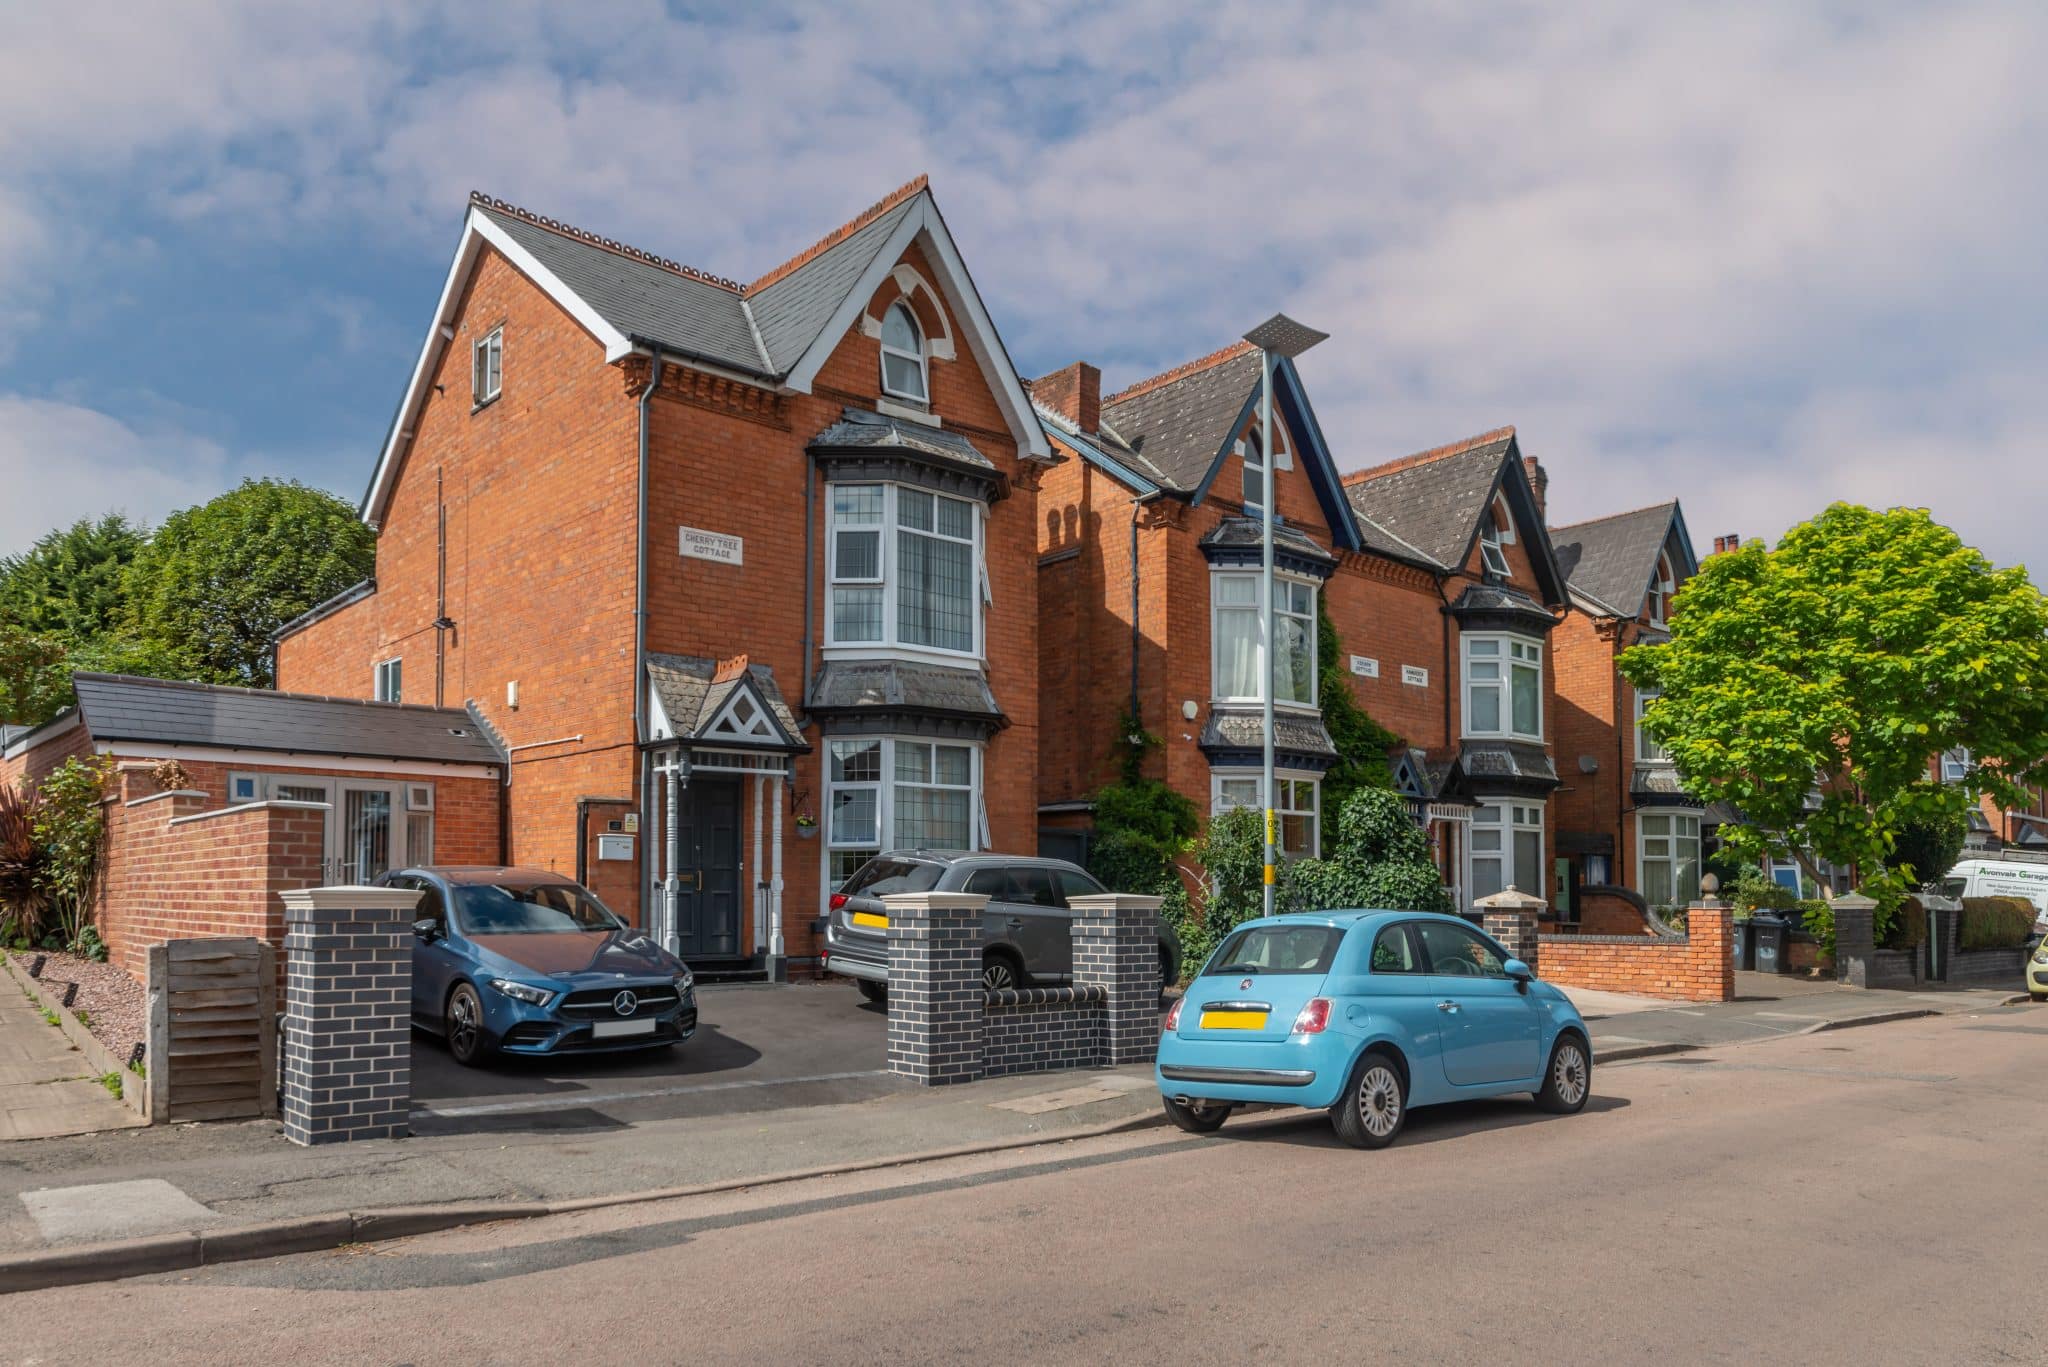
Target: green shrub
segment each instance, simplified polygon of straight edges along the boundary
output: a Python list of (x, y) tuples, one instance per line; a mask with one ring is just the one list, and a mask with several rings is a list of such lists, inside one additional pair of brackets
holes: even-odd
[(43, 938), (46, 945), (54, 938), (54, 948), (76, 951), (95, 913), (105, 829), (103, 798), (113, 772), (112, 758), (103, 755), (90, 760), (72, 757), (41, 780), (31, 826), (42, 857), (36, 881), (45, 905), (54, 913), (54, 924)]
[(1778, 884), (1760, 869), (1754, 866), (1744, 866), (1729, 891), (1727, 900), (1736, 911), (1747, 913), (1762, 910), (1785, 912), (1795, 908), (1800, 900), (1796, 892)]
[(1908, 896), (1903, 903), (1883, 947), (1891, 949), (1908, 950), (1916, 949), (1925, 943), (1927, 938), (1927, 917), (1925, 909), (1919, 898)]
[(40, 885), (43, 856), (35, 837), (35, 799), (29, 791), (0, 783), (0, 935), (10, 941), (32, 939), (39, 931), (43, 907)]
[(1119, 720), (1119, 733), (1124, 739), (1115, 756), (1121, 773), (1118, 781), (1093, 793), (1095, 836), (1088, 855), (1089, 870), (1111, 890), (1139, 893), (1163, 893), (1180, 882), (1173, 863), (1187, 848), (1200, 829), (1200, 812), (1194, 803), (1159, 779), (1146, 777), (1142, 771), (1144, 756), (1161, 744), (1156, 736), (1144, 731), (1133, 715), (1126, 713)]
[(1959, 918), (1959, 945), (1962, 950), (2021, 948), (2030, 940), (2036, 913), (2034, 905), (2024, 898), (1995, 896), (1963, 898)]
[(1291, 911), (1357, 908), (1450, 912), (1450, 900), (1430, 855), (1426, 836), (1411, 816), (1406, 801), (1389, 789), (1365, 788), (1354, 791), (1339, 814), (1335, 830), (1325, 834), (1326, 858), (1293, 863), (1288, 869), (1285, 904)]
[(1922, 887), (1937, 886), (1961, 856), (1967, 837), (1968, 827), (1965, 815), (1956, 814), (1936, 820), (1910, 820), (1902, 823), (1895, 835), (1892, 853), (1885, 861), (1888, 868), (1904, 872), (1910, 870), (1910, 883)]

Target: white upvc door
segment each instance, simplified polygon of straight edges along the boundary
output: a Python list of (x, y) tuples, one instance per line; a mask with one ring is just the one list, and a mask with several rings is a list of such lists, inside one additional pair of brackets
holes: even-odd
[(312, 776), (273, 775), (267, 780), (266, 795), (270, 800), (326, 803), (330, 807), (325, 822), (322, 881), (331, 885), (362, 885), (407, 862), (403, 785)]

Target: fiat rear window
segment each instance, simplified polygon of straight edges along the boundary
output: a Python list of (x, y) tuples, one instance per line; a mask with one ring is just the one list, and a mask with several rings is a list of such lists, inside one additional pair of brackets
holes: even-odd
[(1245, 974), (1319, 974), (1329, 972), (1344, 933), (1341, 929), (1321, 926), (1267, 926), (1239, 929), (1222, 943), (1205, 972), (1210, 975)]

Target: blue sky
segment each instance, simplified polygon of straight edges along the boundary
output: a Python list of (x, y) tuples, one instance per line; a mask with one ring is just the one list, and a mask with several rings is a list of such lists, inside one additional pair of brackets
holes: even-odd
[(18, 5), (0, 9), (0, 554), (56, 523), (116, 507), (148, 520), (257, 473), (293, 476), (356, 498), (414, 356), (473, 187), (724, 275), (751, 279), (916, 173), (926, 172), (1019, 367), (1029, 375), (1088, 358), (1117, 386), (1223, 345), (1278, 307), (1334, 335), (1301, 366), (1340, 463), (1353, 469), (1511, 421), (1550, 470), (1554, 523), (1681, 497), (1699, 543), (1726, 532), (1771, 536), (1835, 498), (1927, 505), (2002, 563), (2031, 556), (2048, 490), (2034, 419), (2048, 371), (2048, 174), (2048, 7), (2029, 4), (1324, 4), (1027, 3), (1015, 6), (543, 4), (305, 6), (192, 0), (177, 6)]

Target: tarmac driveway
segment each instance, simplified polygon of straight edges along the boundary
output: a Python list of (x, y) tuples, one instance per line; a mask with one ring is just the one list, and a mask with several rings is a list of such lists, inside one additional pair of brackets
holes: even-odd
[(413, 1128), (419, 1133), (605, 1129), (651, 1120), (864, 1100), (899, 1088), (902, 1084), (884, 1072), (886, 1012), (865, 1002), (847, 980), (831, 978), (819, 984), (699, 986), (699, 1026), (693, 1039), (678, 1047), (630, 1053), (536, 1059), (499, 1057), (481, 1069), (456, 1064), (438, 1038), (416, 1031), (413, 1038)]

